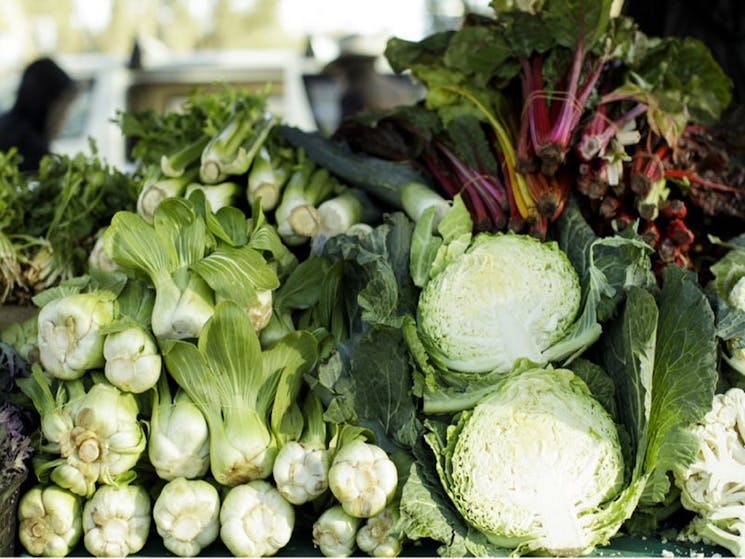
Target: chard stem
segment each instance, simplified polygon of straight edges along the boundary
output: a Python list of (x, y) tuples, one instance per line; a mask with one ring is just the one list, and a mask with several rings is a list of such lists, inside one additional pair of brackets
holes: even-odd
[(459, 87), (450, 87), (449, 90), (465, 98), (483, 113), (495, 131), (502, 156), (502, 165), (505, 171), (505, 175), (514, 195), (515, 206), (523, 219), (536, 214), (535, 203), (530, 197), (524, 177), (516, 171), (517, 158), (510, 136), (506, 128), (478, 98), (467, 90)]
[(685, 179), (689, 181), (713, 190), (741, 194), (745, 193), (745, 188), (728, 185), (709, 180), (702, 177), (695, 172), (682, 170), (670, 169), (663, 172), (665, 177), (665, 178), (680, 179)]

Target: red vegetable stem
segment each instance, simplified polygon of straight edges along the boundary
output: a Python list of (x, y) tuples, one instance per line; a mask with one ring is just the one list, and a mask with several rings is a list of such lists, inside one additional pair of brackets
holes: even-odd
[(689, 248), (695, 239), (695, 235), (687, 226), (682, 219), (677, 218), (670, 221), (666, 228), (666, 237), (672, 241), (676, 246)]
[(727, 185), (708, 180), (691, 171), (680, 170), (676, 169), (669, 169), (664, 172), (664, 176), (667, 178), (678, 179), (686, 179), (692, 182), (711, 189), (725, 192), (738, 193), (745, 193), (745, 188)]

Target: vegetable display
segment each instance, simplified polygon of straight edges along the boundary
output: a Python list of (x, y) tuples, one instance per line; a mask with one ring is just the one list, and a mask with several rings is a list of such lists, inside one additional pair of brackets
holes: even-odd
[[(745, 242), (737, 159), (721, 140), (722, 114), (730, 100), (727, 80), (702, 43), (642, 36), (627, 17), (612, 17), (610, 0), (547, 1), (534, 3), (492, 2), (493, 15), (468, 14), (460, 28), (412, 42), (392, 37), (385, 54), (396, 71), (409, 71), (425, 87), (422, 101), (382, 113), (362, 113), (344, 122), (331, 138), (289, 126), (267, 110), (267, 93), (225, 89), (191, 94), (179, 111), (123, 113), (116, 119), (131, 142), (135, 168), (126, 176), (87, 159), (50, 158), (40, 178), (17, 175), (12, 152), (2, 155), (0, 227), (3, 301), (32, 303), (37, 314), (2, 331), (3, 405), (20, 413), (3, 421), (5, 462), (30, 474), (13, 509), (18, 546), (32, 556), (227, 555), (256, 557), (289, 554), (336, 556), (578, 556), (611, 553), (626, 540), (653, 542), (663, 555), (742, 554), (745, 399)], [(91, 195), (109, 206), (108, 215), (90, 200), (81, 237), (60, 236), (70, 215), (54, 212), (51, 229), (12, 233), (33, 213), (28, 200), (67, 164), (62, 190), (71, 206)], [(51, 266), (32, 283), (24, 283), (27, 262), (43, 259)], [(118, 184), (120, 199), (103, 189)]]

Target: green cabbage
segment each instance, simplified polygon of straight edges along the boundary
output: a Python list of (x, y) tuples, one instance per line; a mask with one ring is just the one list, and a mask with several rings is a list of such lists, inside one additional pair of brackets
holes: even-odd
[(466, 252), (452, 261), (423, 288), (418, 307), (418, 321), (421, 338), (432, 359), (442, 367), (462, 372), (475, 373), (494, 371), (507, 374), (519, 358), (527, 358), (536, 363), (546, 363), (545, 351), (566, 336), (580, 309), (581, 289), (578, 275), (567, 257), (555, 243), (542, 242), (527, 235), (482, 233), (476, 237)]
[(577, 555), (589, 552), (595, 545), (594, 521), (596, 511), (621, 491), (624, 479), (624, 460), (614, 420), (592, 395), (584, 382), (569, 369), (533, 368), (505, 375), (474, 408), (460, 414), (447, 433), (446, 447), (440, 449), (435, 436), (427, 436), (439, 456), (438, 471), (445, 489), (453, 503), (465, 520), (486, 536), (491, 543), (500, 547), (523, 550), (546, 550), (555, 555)]

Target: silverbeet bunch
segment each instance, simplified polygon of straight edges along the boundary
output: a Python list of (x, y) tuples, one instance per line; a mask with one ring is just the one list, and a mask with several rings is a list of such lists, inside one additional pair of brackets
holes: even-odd
[(493, 16), (470, 14), (459, 29), (434, 34), (417, 43), (396, 38), (389, 40), (385, 53), (395, 71), (410, 73), (426, 87), (426, 95), (419, 104), (354, 118), (342, 124), (335, 137), (353, 150), (399, 161), (410, 161), (430, 177), (444, 195), (462, 195), (477, 226), (480, 230), (526, 232), (544, 239), (570, 198), (576, 198), (597, 234), (608, 235), (633, 225), (655, 249), (655, 267), (659, 274), (671, 262), (702, 273), (706, 277), (712, 254), (722, 256), (708, 234), (727, 239), (741, 232), (745, 211), (745, 187), (742, 180), (742, 141), (737, 134), (742, 119), (735, 107), (727, 111), (731, 98), (731, 83), (704, 43), (690, 38), (658, 38), (644, 35), (630, 18), (610, 15), (609, 2), (547, 2), (525, 9), (495, 1)]

